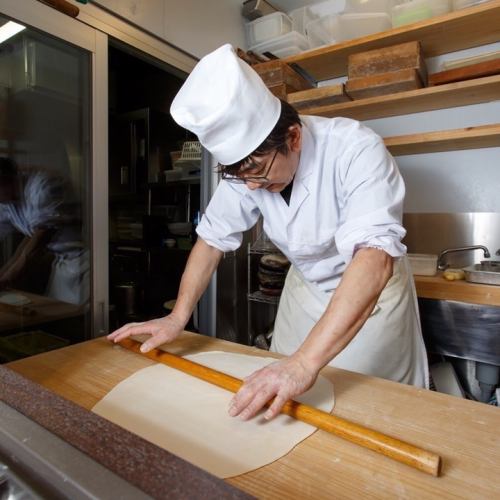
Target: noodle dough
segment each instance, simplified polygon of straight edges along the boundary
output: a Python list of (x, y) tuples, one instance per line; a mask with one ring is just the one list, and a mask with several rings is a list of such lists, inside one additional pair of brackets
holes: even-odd
[[(232, 393), (162, 364), (157, 364), (138, 371), (117, 385), (93, 408), (94, 412), (153, 443), (219, 477), (224, 478), (242, 474), (275, 461), (287, 453), (296, 445), (315, 431), (314, 427), (282, 414), (268, 422), (263, 419), (263, 411), (247, 422), (229, 416), (227, 412)], [(274, 361), (275, 359), (222, 352), (212, 351), (184, 357), (239, 378), (244, 377)], [(321, 375), (312, 388), (296, 400), (329, 412), (333, 409), (333, 385)]]

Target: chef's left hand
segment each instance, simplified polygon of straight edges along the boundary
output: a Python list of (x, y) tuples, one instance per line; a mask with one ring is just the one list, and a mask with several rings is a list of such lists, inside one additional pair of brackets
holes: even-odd
[(291, 357), (282, 359), (267, 366), (255, 372), (245, 379), (243, 385), (233, 398), (229, 408), (229, 415), (234, 417), (239, 415), (242, 420), (248, 420), (258, 413), (268, 401), (275, 397), (274, 401), (264, 415), (267, 420), (274, 418), (288, 400), (305, 392), (314, 384), (319, 370), (313, 369), (301, 353), (296, 351)]

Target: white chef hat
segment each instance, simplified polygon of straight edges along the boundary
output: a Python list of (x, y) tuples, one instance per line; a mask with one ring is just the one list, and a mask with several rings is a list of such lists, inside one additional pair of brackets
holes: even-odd
[(170, 110), (172, 116), (177, 123), (197, 135), (202, 145), (223, 165), (233, 164), (251, 154), (266, 138), (273, 129), (279, 118), (281, 110), (281, 102), (269, 90), (255, 71), (236, 55), (234, 48), (230, 45), (226, 44), (201, 59), (190, 74), (173, 101)]

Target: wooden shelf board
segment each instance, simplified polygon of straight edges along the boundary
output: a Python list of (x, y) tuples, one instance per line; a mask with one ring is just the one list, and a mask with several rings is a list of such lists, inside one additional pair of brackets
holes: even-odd
[(432, 57), (443, 54), (500, 41), (500, 0), (494, 0), (489, 2), (436, 17), (427, 20), (337, 44), (312, 50), (283, 59), (288, 63), (296, 63), (318, 81), (333, 78), (347, 74), (347, 58), (351, 54), (416, 40), (420, 41), (425, 57)]
[(406, 155), (468, 149), (495, 147), (500, 147), (500, 124), (495, 124), (442, 131), (421, 133), (409, 135), (404, 135), (385, 138), (384, 141), (389, 151), (394, 155)]
[(415, 283), (418, 297), (423, 298), (446, 300), (450, 300), (483, 305), (500, 306), (500, 286), (470, 283), (463, 280), (449, 281), (442, 277), (442, 273), (439, 273), (435, 276), (414, 276)]
[(313, 107), (301, 110), (301, 114), (306, 114), (329, 117), (340, 116), (363, 120), (408, 114), (420, 112), (494, 101), (500, 99), (500, 75), (496, 75), (477, 79), (397, 93), (330, 105)]

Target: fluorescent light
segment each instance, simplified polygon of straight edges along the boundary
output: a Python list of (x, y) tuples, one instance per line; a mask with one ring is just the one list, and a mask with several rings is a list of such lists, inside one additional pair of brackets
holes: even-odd
[(0, 43), (1, 43), (15, 35), (26, 28), (26, 27), (20, 24), (16, 23), (12, 21), (10, 21), (0, 27)]

